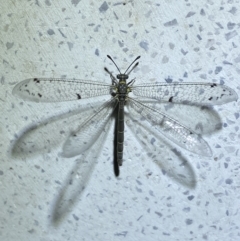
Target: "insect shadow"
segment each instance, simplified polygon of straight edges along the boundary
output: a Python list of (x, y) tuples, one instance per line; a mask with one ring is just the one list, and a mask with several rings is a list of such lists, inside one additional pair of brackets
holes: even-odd
[[(81, 111), (79, 115), (79, 107), (71, 111), (48, 118), (36, 124), (31, 124), (20, 133), (13, 142), (11, 148), (11, 153), (13, 157), (18, 157), (22, 156), (29, 157), (50, 152), (52, 148), (57, 148), (61, 143), (65, 141), (70, 132), (78, 127), (85, 118), (96, 110), (87, 104), (85, 107), (81, 106)], [(147, 153), (149, 161), (154, 161), (160, 169), (164, 175), (169, 176), (172, 180), (189, 188), (194, 188), (196, 184), (196, 178), (192, 167), (189, 163), (186, 157), (184, 157), (172, 143), (166, 140), (163, 136), (158, 133), (154, 132), (154, 128), (150, 125), (148, 121), (131, 119), (131, 115), (127, 115), (126, 122), (137, 138)], [(70, 208), (74, 206), (77, 201), (82, 196), (93, 171), (103, 144), (107, 136), (109, 128), (112, 122), (110, 120), (94, 145), (76, 160), (73, 167), (63, 183), (61, 189), (53, 203), (51, 211), (52, 223), (57, 226), (61, 221), (69, 212)], [(191, 123), (190, 128), (194, 130), (200, 134), (211, 133), (221, 128), (221, 120), (217, 112), (213, 109), (209, 107), (205, 107), (175, 104), (160, 104), (153, 101), (149, 101), (149, 105), (154, 105), (154, 108), (164, 110), (170, 115), (172, 110), (172, 115), (177, 116), (181, 119), (182, 123)], [(115, 175), (119, 174), (118, 165), (114, 157), (114, 171)], [(115, 149), (113, 154), (116, 155)], [(92, 106), (96, 107), (96, 103)], [(54, 128), (55, 124), (58, 128)]]
[[(110, 121), (106, 126), (106, 131), (102, 132), (97, 140), (93, 145), (90, 151), (90, 148), (76, 160), (74, 165), (72, 169), (69, 173), (64, 182), (61, 189), (53, 203), (51, 213), (51, 221), (54, 226), (58, 226), (64, 218), (65, 216), (69, 214), (69, 210), (76, 204), (83, 194), (86, 186), (91, 177), (91, 175), (96, 164), (100, 152), (107, 135), (110, 127)], [(73, 215), (76, 220), (77, 216)]]
[(13, 158), (29, 158), (40, 155), (44, 153), (50, 153), (52, 149), (57, 148), (63, 144), (71, 133), (80, 126), (82, 122), (87, 119), (87, 117), (93, 113), (100, 104), (101, 103), (97, 102), (93, 104), (87, 104), (79, 107), (75, 107), (69, 110), (69, 105), (66, 111), (47, 118), (43, 120), (30, 124), (21, 131), (20, 133), (16, 134), (14, 140), (12, 140), (10, 148), (10, 153)]

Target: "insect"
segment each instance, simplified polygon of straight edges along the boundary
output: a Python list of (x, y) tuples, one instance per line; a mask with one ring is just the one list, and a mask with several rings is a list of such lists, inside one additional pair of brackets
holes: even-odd
[(193, 105), (221, 105), (238, 99), (237, 95), (235, 91), (227, 86), (214, 83), (165, 83), (147, 84), (135, 85), (135, 79), (128, 81), (130, 72), (140, 63), (138, 62), (139, 56), (131, 63), (124, 73), (122, 73), (113, 59), (108, 54), (107, 56), (116, 67), (119, 72), (115, 78), (107, 68), (104, 68), (109, 74), (113, 84), (109, 84), (88, 80), (72, 79), (34, 78), (24, 80), (16, 85), (13, 90), (14, 94), (25, 100), (37, 102), (57, 102), (75, 100), (81, 100), (87, 98), (93, 98), (97, 96), (110, 96), (109, 100), (102, 104), (96, 112), (85, 120), (74, 133), (72, 133), (66, 141), (63, 147), (63, 154), (67, 157), (71, 157), (82, 153), (90, 148), (96, 140), (108, 122), (114, 110), (116, 111), (117, 130), (116, 153), (118, 166), (122, 166), (123, 160), (124, 134), (124, 109), (127, 104), (129, 110), (129, 114), (137, 118), (143, 118), (156, 128), (163, 135), (173, 142), (191, 152), (205, 156), (211, 156), (212, 152), (207, 142), (197, 133), (161, 111), (150, 106), (137, 98), (129, 97), (131, 91), (135, 96), (162, 102), (166, 102)]

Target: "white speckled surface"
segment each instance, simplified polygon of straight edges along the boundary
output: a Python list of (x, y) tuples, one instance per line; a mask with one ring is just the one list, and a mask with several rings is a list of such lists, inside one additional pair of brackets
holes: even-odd
[[(12, 95), (12, 89), (15, 84), (26, 78), (39, 77), (55, 77), (84, 78), (104, 81), (109, 84), (110, 79), (104, 70), (105, 66), (116, 73), (116, 69), (105, 56), (109, 54), (114, 57), (121, 69), (125, 69), (135, 56), (141, 55), (140, 65), (130, 77), (135, 77), (139, 83), (182, 81), (187, 81), (224, 83), (240, 94), (240, 8), (239, 1), (141, 1), (106, 1), (68, 0), (59, 1), (41, 0), (19, 1), (2, 1), (0, 12), (1, 33), (0, 44), (0, 106), (1, 110), (0, 121), (0, 162), (0, 240), (47, 240), (157, 240), (161, 241), (216, 240), (235, 241), (240, 239), (239, 181), (240, 101), (214, 107), (223, 124), (222, 129), (203, 135), (213, 150), (213, 157), (207, 158), (195, 155), (176, 147), (172, 152), (172, 147), (160, 140), (148, 139), (156, 144), (156, 153), (162, 162), (158, 166), (150, 159), (148, 146), (144, 149), (136, 139), (130, 129), (126, 126), (125, 161), (119, 178), (115, 178), (112, 166), (112, 125), (107, 136), (102, 137), (105, 141), (95, 164), (89, 167), (81, 162), (81, 156), (69, 159), (61, 157), (61, 146), (68, 129), (78, 125), (79, 121), (73, 114), (64, 119), (61, 115), (56, 123), (49, 118), (77, 107), (79, 103), (51, 104), (25, 102)], [(28, 152), (23, 155), (19, 149), (19, 155), (12, 155), (11, 149), (17, 139)], [(19, 138), (24, 131), (39, 123), (38, 127), (24, 139)], [(96, 147), (85, 160), (91, 159), (98, 151)], [(212, 125), (207, 120), (201, 120), (206, 125)], [(196, 116), (200, 118), (205, 115), (200, 112)]]

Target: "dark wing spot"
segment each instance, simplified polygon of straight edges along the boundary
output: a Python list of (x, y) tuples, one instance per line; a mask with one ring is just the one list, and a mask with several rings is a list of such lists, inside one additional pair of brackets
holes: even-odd
[(212, 87), (212, 88), (217, 86), (217, 84), (214, 83), (214, 84), (209, 85)]
[(34, 82), (39, 83), (40, 83), (40, 80), (36, 78), (34, 78)]
[(77, 94), (77, 99), (81, 99), (81, 95), (77, 93), (76, 96)]
[(173, 96), (171, 96), (168, 101), (171, 102), (173, 101)]
[(209, 97), (211, 98), (207, 99), (211, 101), (213, 98), (214, 97)]
[(41, 99), (42, 95), (39, 93), (38, 94), (38, 95)]

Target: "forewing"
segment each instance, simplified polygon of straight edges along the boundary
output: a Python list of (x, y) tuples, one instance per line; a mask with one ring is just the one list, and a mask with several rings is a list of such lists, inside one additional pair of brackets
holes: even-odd
[(155, 84), (147, 84), (135, 86), (132, 87), (132, 91), (135, 95), (149, 98), (159, 100), (165, 102), (182, 103), (186, 104), (207, 105), (219, 105), (233, 101), (237, 100), (238, 96), (234, 90), (226, 86), (213, 83), (173, 83), (169, 84), (163, 83), (159, 83)]
[(90, 148), (95, 142), (103, 131), (105, 131), (104, 129), (111, 116), (113, 111), (116, 106), (117, 102), (117, 98), (112, 98), (111, 100), (105, 103), (90, 117), (73, 133), (71, 134), (65, 143), (63, 147), (63, 156), (68, 157), (72, 157), (81, 154)]
[(33, 78), (31, 79), (27, 79), (22, 81), (15, 86), (13, 90), (13, 94), (14, 94), (25, 100), (37, 102), (58, 102), (74, 100), (82, 99), (92, 97), (106, 95), (110, 94), (111, 90), (111, 85), (106, 84), (101, 82), (90, 81), (86, 80), (64, 79), (59, 79), (37, 78)]
[(129, 111), (129, 115), (135, 119), (139, 121), (139, 120), (145, 121), (149, 122), (154, 130), (159, 132), (178, 145), (186, 149), (187, 150), (200, 155), (207, 156), (212, 156), (211, 150), (206, 141), (203, 140), (200, 135), (191, 130), (165, 114), (144, 104), (143, 104), (136, 100), (129, 98), (128, 103)]

